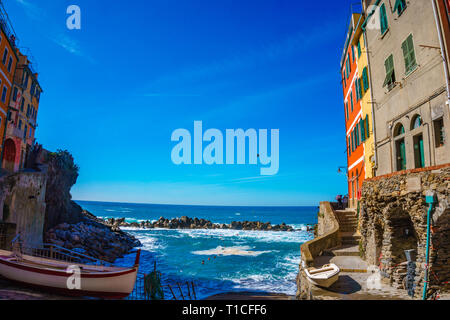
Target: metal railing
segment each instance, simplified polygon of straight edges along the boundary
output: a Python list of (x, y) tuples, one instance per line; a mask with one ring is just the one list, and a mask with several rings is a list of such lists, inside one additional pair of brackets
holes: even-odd
[[(161, 300), (197, 300), (196, 287), (194, 281), (188, 281), (184, 282), (172, 282), (161, 285), (161, 287), (164, 293), (164, 298)], [(136, 281), (134, 289), (131, 294), (127, 298), (127, 300), (145, 300), (150, 301), (152, 300), (151, 296), (146, 287), (145, 282), (145, 277), (148, 275), (139, 271)]]
[(3, 249), (9, 251), (13, 252), (18, 255), (26, 255), (34, 257), (61, 261), (66, 262), (83, 264), (101, 266), (111, 266), (111, 263), (71, 250), (65, 248), (54, 244), (47, 243), (43, 243), (39, 245), (30, 246), (22, 243), (20, 237), (19, 233), (10, 244), (6, 243), (6, 235), (0, 235), (0, 243)]

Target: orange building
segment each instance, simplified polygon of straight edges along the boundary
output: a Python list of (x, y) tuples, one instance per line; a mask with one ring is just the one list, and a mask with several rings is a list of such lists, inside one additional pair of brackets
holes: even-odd
[(32, 63), (29, 60), (28, 56), (23, 54), (17, 49), (19, 60), (17, 66), (13, 86), (13, 91), (9, 106), (7, 130), (4, 146), (5, 146), (5, 156), (3, 160), (3, 168), (12, 172), (16, 172), (24, 168), (28, 153), (34, 143), (35, 132), (37, 125), (37, 115), (39, 107), (40, 96), (42, 91), (38, 81), (38, 75), (33, 69)]
[(360, 196), (360, 192), (365, 176), (364, 145), (362, 135), (362, 130), (365, 130), (361, 126), (363, 117), (361, 104), (362, 96), (362, 85), (360, 75), (363, 71), (358, 69), (358, 59), (356, 46), (360, 37), (356, 36), (361, 34), (361, 27), (363, 20), (362, 14), (352, 13), (341, 62), (341, 72), (344, 98), (347, 156), (349, 206), (356, 207)]
[[(7, 119), (10, 97), (11, 97), (15, 71), (18, 60), (18, 57), (16, 53), (16, 38), (6, 14), (2, 11), (0, 11), (0, 138), (3, 143), (6, 134)], [(2, 159), (6, 156), (4, 144), (1, 147), (1, 153)]]

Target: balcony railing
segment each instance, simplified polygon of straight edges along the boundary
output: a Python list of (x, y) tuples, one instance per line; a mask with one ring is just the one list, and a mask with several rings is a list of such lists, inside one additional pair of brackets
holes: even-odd
[(18, 39), (15, 32), (11, 22), (1, 0), (0, 1), (0, 23), (3, 30), (8, 38), (8, 40), (9, 38), (15, 47), (17, 41), (18, 43)]

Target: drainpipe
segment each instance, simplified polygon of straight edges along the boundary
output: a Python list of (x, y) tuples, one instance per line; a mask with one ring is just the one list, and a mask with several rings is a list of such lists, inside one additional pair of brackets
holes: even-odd
[(431, 217), (432, 211), (435, 205), (436, 201), (436, 197), (434, 192), (429, 190), (426, 194), (426, 203), (429, 204), (429, 207), (427, 215), (427, 230), (426, 251), (425, 271), (424, 282), (422, 300), (426, 300), (427, 294), (427, 289), (429, 273), (428, 271), (429, 267), (429, 255), (430, 239)]
[(447, 94), (447, 100), (446, 104), (450, 110), (450, 88), (449, 73), (448, 64), (445, 53), (445, 49), (442, 32), (439, 18), (438, 13), (437, 5), (435, 0), (431, 0), (433, 9), (434, 16), (436, 24), (438, 35), (440, 47), (441, 55), (443, 61), (445, 77), (446, 82)]

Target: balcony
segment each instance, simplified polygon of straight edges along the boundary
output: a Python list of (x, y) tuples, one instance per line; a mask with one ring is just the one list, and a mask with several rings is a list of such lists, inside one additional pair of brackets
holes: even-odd
[(15, 126), (12, 122), (8, 122), (7, 127), (7, 137), (13, 137), (21, 139), (25, 138), (24, 137), (24, 132)]

